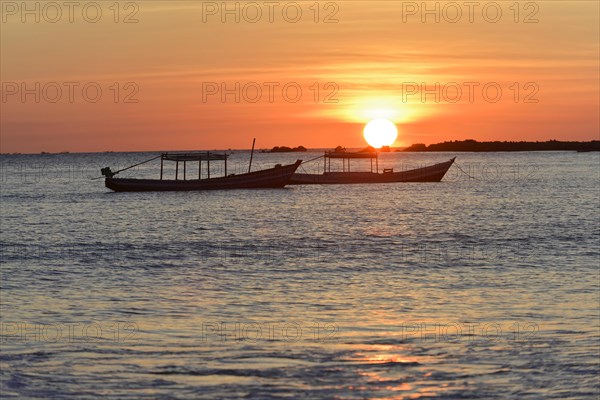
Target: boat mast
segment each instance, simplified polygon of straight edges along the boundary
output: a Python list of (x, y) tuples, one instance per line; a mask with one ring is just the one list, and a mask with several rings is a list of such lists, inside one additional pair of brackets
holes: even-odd
[(252, 148), (251, 152), (249, 165), (248, 172), (249, 173), (251, 172), (251, 168), (253, 157), (254, 150), (255, 144), (256, 139), (254, 137), (253, 141)]

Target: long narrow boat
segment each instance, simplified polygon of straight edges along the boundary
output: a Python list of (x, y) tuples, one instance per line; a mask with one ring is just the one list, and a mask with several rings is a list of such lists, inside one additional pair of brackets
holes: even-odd
[[(238, 189), (273, 188), (283, 188), (290, 180), (292, 176), (301, 163), (298, 159), (294, 164), (282, 165), (278, 164), (273, 168), (240, 174), (227, 174), (227, 154), (221, 154), (206, 152), (194, 152), (192, 153), (161, 153), (161, 166), (160, 179), (144, 179), (114, 178), (115, 174), (122, 171), (113, 172), (108, 168), (102, 169), (102, 173), (105, 177), (105, 186), (113, 191), (122, 192), (161, 191), (186, 191), (209, 190)], [(175, 179), (163, 179), (163, 161), (176, 161), (176, 168)], [(210, 161), (225, 161), (224, 176), (218, 177), (210, 177)], [(187, 179), (187, 162), (198, 162), (198, 179)], [(202, 177), (202, 162), (207, 162), (206, 177)], [(179, 179), (179, 163), (183, 163), (183, 179)]]
[[(378, 152), (372, 152), (346, 153), (344, 152), (326, 152), (324, 156), (324, 170), (323, 174), (295, 173), (289, 183), (291, 185), (314, 184), (347, 184), (370, 183), (413, 182), (439, 182), (444, 176), (455, 160), (455, 157), (448, 161), (416, 169), (394, 172), (393, 169), (384, 169), (382, 173), (379, 173), (378, 160)], [(371, 172), (350, 172), (350, 159), (371, 159)], [(331, 172), (331, 159), (342, 159), (344, 168), (342, 172)], [(373, 160), (376, 165), (376, 170), (373, 172)]]

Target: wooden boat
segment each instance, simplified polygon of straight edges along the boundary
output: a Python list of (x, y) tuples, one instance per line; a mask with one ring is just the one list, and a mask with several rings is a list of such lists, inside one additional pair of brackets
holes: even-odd
[[(110, 168), (103, 168), (102, 173), (105, 177), (105, 186), (113, 191), (122, 192), (157, 191), (185, 191), (208, 190), (237, 189), (272, 188), (283, 188), (290, 180), (292, 176), (301, 163), (298, 159), (294, 164), (284, 165), (279, 164), (272, 168), (248, 173), (227, 175), (227, 154), (222, 154), (206, 152), (193, 152), (191, 153), (164, 153), (160, 155), (161, 163), (160, 179), (141, 179), (115, 178), (114, 175), (126, 169), (115, 172), (110, 171)], [(224, 176), (220, 177), (210, 177), (210, 161), (225, 161)], [(163, 161), (176, 161), (175, 179), (163, 179)], [(198, 162), (198, 179), (187, 179), (187, 162)], [(207, 163), (207, 178), (202, 178), (202, 169), (203, 162)], [(179, 163), (183, 163), (183, 179), (179, 179)], [(159, 158), (156, 157), (146, 162)]]
[[(378, 152), (372, 152), (346, 153), (344, 152), (326, 152), (324, 156), (325, 165), (323, 174), (295, 173), (292, 178), (289, 184), (293, 185), (310, 184), (347, 184), (370, 183), (413, 182), (439, 182), (444, 176), (455, 160), (455, 158), (445, 162), (410, 170), (394, 172), (393, 169), (384, 169), (382, 173), (379, 173), (378, 159)], [(350, 172), (350, 159), (371, 159), (371, 172)], [(331, 172), (331, 159), (341, 159), (343, 163), (343, 172)], [(373, 172), (373, 162), (375, 160), (376, 170)]]

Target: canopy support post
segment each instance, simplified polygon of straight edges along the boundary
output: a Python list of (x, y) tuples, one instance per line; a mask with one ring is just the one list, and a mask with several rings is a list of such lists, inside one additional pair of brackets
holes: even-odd
[(176, 164), (176, 175), (175, 180), (178, 180), (178, 174), (179, 166), (179, 162), (177, 159)]

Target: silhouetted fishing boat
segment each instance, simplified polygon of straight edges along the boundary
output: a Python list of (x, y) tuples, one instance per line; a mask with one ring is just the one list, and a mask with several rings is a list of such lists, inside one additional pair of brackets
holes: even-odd
[[(227, 174), (227, 154), (204, 152), (190, 152), (188, 153), (166, 153), (130, 167), (114, 172), (107, 167), (100, 170), (105, 178), (106, 187), (118, 192), (163, 191), (185, 191), (208, 190), (237, 189), (272, 188), (283, 188), (290, 180), (292, 176), (301, 163), (298, 159), (294, 164), (284, 165), (278, 164), (273, 168), (252, 172), (245, 173), (241, 174)], [(160, 179), (144, 179), (114, 178), (116, 174), (130, 168), (157, 159), (161, 159)], [(224, 177), (210, 177), (210, 161), (224, 161)], [(172, 161), (176, 162), (175, 179), (163, 179), (163, 167), (164, 161)], [(198, 162), (197, 179), (188, 179), (187, 162)], [(183, 179), (179, 179), (179, 164), (183, 162)], [(203, 162), (207, 162), (206, 173), (206, 178), (202, 177)]]
[[(439, 182), (444, 176), (454, 162), (455, 158), (445, 162), (410, 170), (393, 172), (393, 169), (384, 169), (382, 173), (379, 172), (378, 158), (379, 154), (376, 152), (360, 152), (356, 153), (336, 152), (326, 152), (324, 156), (324, 170), (323, 174), (295, 173), (289, 183), (290, 185), (311, 184), (346, 184), (369, 183), (412, 182)], [(370, 159), (371, 163), (371, 172), (350, 172), (350, 159)], [(331, 159), (341, 159), (343, 163), (343, 172), (336, 171), (331, 172)], [(375, 160), (375, 171), (373, 171), (373, 163)]]

